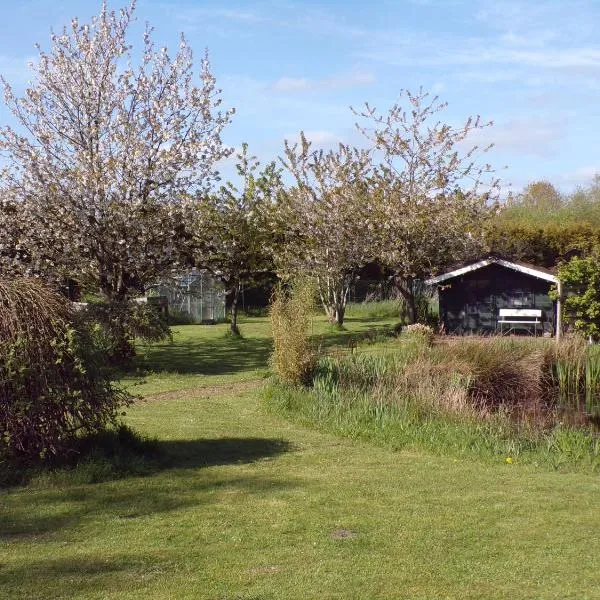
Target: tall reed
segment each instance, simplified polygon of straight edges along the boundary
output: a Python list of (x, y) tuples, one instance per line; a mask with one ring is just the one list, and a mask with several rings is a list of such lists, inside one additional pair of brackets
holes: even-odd
[(311, 320), (314, 307), (315, 288), (308, 282), (303, 280), (295, 282), (287, 288), (280, 286), (274, 291), (271, 301), (269, 312), (273, 334), (274, 348), (271, 358), (272, 367), (279, 378), (282, 382), (292, 384), (309, 384), (316, 364), (316, 353), (310, 341)]

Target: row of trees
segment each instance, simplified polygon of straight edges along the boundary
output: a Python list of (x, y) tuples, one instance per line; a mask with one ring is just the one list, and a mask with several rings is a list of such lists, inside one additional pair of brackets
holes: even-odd
[[(547, 263), (572, 250), (589, 251), (600, 242), (596, 221), (561, 229), (563, 210), (589, 206), (581, 197), (567, 201), (545, 184), (531, 187), (499, 215), (499, 182), (492, 167), (481, 159), (489, 148), (469, 145), (472, 134), (492, 125), (473, 117), (457, 128), (440, 118), (447, 105), (422, 90), (401, 92), (399, 102), (383, 113), (368, 104), (353, 113), (365, 141), (363, 149), (343, 144), (329, 151), (315, 150), (302, 132), (297, 143), (285, 143), (280, 161), (261, 166), (245, 144), (237, 155), (238, 182), (220, 183), (217, 164), (234, 153), (220, 139), (234, 112), (223, 108), (207, 56), (201, 60), (199, 82), (195, 84), (192, 52), (183, 36), (176, 54), (154, 46), (151, 27), (146, 27), (140, 48), (134, 51), (127, 38), (135, 11), (135, 1), (117, 13), (103, 6), (88, 25), (75, 20), (53, 38), (49, 52), (40, 49), (32, 84), (20, 98), (3, 78), (5, 99), (16, 124), (0, 127), (0, 151), (3, 157), (0, 181), (0, 380), (0, 455), (33, 458), (67, 451), (81, 432), (95, 432), (116, 421), (118, 408), (129, 401), (127, 395), (114, 388), (105, 369), (109, 348), (118, 348), (120, 358), (131, 350), (127, 338), (141, 330), (157, 339), (165, 333), (163, 322), (151, 326), (154, 313), (128, 301), (167, 274), (195, 266), (207, 269), (224, 283), (232, 298), (231, 330), (237, 334), (237, 305), (241, 288), (275, 272), (283, 281), (311, 277), (331, 322), (343, 323), (349, 289), (361, 268), (374, 261), (384, 267), (407, 303), (409, 320), (416, 319), (418, 281), (453, 263), (492, 249), (524, 259), (541, 253)], [(596, 255), (591, 262), (574, 263), (565, 278), (581, 284), (582, 303), (573, 307), (583, 319), (598, 318), (600, 303), (590, 301), (600, 279)], [(48, 280), (55, 288), (74, 279), (83, 291), (98, 296), (105, 302), (84, 314), (32, 277)], [(309, 298), (299, 298), (300, 305), (280, 295), (274, 304), (283, 327), (303, 327)], [(557, 232), (541, 231), (532, 215), (539, 211), (557, 215)], [(510, 220), (510, 215), (531, 215), (523, 232), (523, 218)], [(590, 280), (595, 288), (586, 296)]]
[(232, 330), (237, 331), (237, 300), (240, 288), (273, 271), (285, 280), (300, 274), (314, 276), (323, 306), (332, 321), (342, 324), (349, 288), (360, 268), (375, 260), (387, 269), (407, 304), (410, 320), (416, 317), (416, 282), (448, 265), (483, 251), (487, 242), (485, 225), (498, 211), (499, 182), (492, 167), (481, 160), (488, 148), (468, 145), (472, 134), (491, 125), (476, 117), (455, 128), (442, 120), (446, 105), (424, 91), (401, 91), (399, 102), (383, 113), (368, 104), (352, 113), (365, 140), (364, 150), (343, 144), (331, 151), (315, 150), (302, 133), (297, 144), (286, 143), (280, 161), (261, 166), (245, 144), (237, 157), (239, 183), (219, 183), (216, 166), (233, 152), (220, 139), (234, 112), (224, 109), (207, 57), (202, 58), (199, 84), (194, 83), (192, 51), (183, 37), (175, 55), (153, 45), (151, 27), (145, 29), (138, 63), (126, 36), (136, 10), (134, 2), (116, 14), (105, 7), (88, 25), (73, 20), (70, 27), (52, 36), (51, 50), (39, 54), (30, 88), (18, 98), (5, 80), (5, 97), (18, 125), (0, 127), (0, 148), (6, 162), (0, 183), (0, 273), (7, 275), (38, 275), (58, 283), (74, 278), (84, 290), (98, 294), (110, 302), (122, 302), (173, 270), (196, 266), (208, 269), (223, 281), (232, 297)]
[[(576, 330), (595, 340), (600, 339), (600, 179), (597, 175), (590, 184), (567, 194), (562, 193), (548, 181), (538, 181), (531, 183), (519, 194), (508, 199), (501, 214), (486, 225), (486, 236), (488, 247), (499, 254), (549, 267), (558, 265), (557, 274), (568, 293), (563, 297), (564, 319)], [(558, 291), (554, 290), (553, 297), (558, 298)]]
[(519, 194), (509, 196), (499, 221), (506, 223), (518, 222), (522, 224), (535, 225), (574, 223), (584, 222), (596, 226), (600, 226), (600, 212), (597, 208), (600, 204), (600, 175), (595, 175), (589, 184), (584, 186), (578, 186), (574, 191), (567, 193), (562, 193), (551, 182), (543, 180), (530, 182)]

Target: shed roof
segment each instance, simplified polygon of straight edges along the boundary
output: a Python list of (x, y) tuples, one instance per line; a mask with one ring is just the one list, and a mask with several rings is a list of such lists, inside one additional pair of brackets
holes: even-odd
[(485, 267), (492, 264), (498, 264), (506, 268), (522, 273), (553, 283), (558, 283), (557, 277), (547, 269), (524, 263), (508, 261), (500, 258), (489, 257), (487, 258), (461, 267), (429, 279), (424, 282), (428, 285), (435, 285), (445, 281)]

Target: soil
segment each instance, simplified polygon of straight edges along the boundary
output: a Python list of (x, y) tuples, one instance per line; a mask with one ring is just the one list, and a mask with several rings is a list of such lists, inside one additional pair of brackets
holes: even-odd
[(176, 400), (186, 398), (209, 398), (216, 395), (222, 395), (226, 393), (238, 393), (256, 389), (263, 383), (263, 379), (253, 379), (232, 383), (225, 383), (221, 385), (213, 386), (199, 386), (181, 390), (168, 391), (150, 395), (144, 397), (139, 401), (146, 402)]
[(342, 529), (337, 529), (333, 531), (330, 535), (331, 539), (336, 540), (349, 539), (353, 539), (358, 536), (357, 532), (341, 528)]

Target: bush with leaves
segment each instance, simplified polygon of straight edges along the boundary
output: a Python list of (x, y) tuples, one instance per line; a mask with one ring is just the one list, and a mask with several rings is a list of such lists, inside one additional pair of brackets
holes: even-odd
[(113, 366), (126, 366), (135, 354), (134, 340), (138, 339), (147, 342), (154, 342), (171, 339), (171, 333), (169, 327), (168, 320), (160, 314), (156, 308), (148, 304), (128, 301), (121, 302), (90, 302), (80, 310), (80, 319), (85, 321), (90, 330), (94, 345), (104, 353), (107, 363)]
[[(557, 274), (558, 278), (563, 284), (567, 294), (564, 300), (564, 311), (565, 321), (577, 331), (595, 340), (600, 339), (600, 250), (596, 249), (593, 253), (586, 257), (573, 257), (570, 261), (560, 264)], [(558, 290), (552, 290), (551, 295), (554, 299), (558, 299)]]
[(600, 243), (600, 227), (587, 222), (548, 222), (541, 224), (513, 220), (503, 217), (488, 221), (484, 230), (487, 251), (493, 254), (504, 257), (510, 260), (519, 260), (546, 267), (553, 267), (560, 261), (576, 255), (587, 255)]
[(103, 366), (103, 356), (94, 345), (91, 335), (80, 316), (75, 313), (70, 302), (50, 288), (34, 279), (0, 280), (0, 457), (17, 462), (30, 462), (62, 455), (73, 450), (76, 440), (82, 435), (100, 431), (107, 426), (116, 423), (120, 408), (128, 404), (132, 397), (112, 385)]

